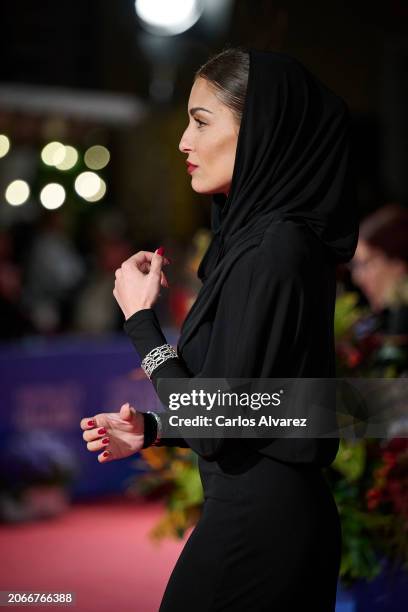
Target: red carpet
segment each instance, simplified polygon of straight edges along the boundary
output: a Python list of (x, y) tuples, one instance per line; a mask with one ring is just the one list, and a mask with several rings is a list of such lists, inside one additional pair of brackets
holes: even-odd
[[(77, 503), (63, 515), (55, 519), (15, 525), (0, 526), (0, 545), (1, 555), (0, 590), (76, 592), (76, 605), (70, 608), (82, 612), (157, 612), (167, 581), (184, 543), (167, 539), (156, 545), (146, 535), (163, 511), (160, 503), (142, 503), (124, 499), (105, 500), (88, 503)], [(13, 610), (46, 609), (71, 609), (66, 606), (36, 606), (13, 606)]]

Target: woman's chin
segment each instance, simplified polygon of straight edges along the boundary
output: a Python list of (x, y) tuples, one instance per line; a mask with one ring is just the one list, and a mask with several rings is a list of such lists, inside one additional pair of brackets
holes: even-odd
[(194, 180), (194, 177), (192, 177), (191, 186), (194, 191), (199, 194), (206, 195), (212, 195), (218, 193), (221, 191), (220, 187), (216, 187), (207, 185), (205, 185), (201, 182), (198, 180)]
[(195, 183), (194, 180), (192, 180), (191, 185), (192, 188), (196, 193), (205, 195), (211, 193), (210, 191), (198, 182)]

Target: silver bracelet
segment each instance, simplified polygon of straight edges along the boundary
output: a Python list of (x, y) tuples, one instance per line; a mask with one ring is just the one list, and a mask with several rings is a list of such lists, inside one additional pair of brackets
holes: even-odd
[(160, 346), (153, 348), (144, 358), (141, 363), (142, 368), (150, 380), (153, 371), (160, 365), (165, 361), (170, 358), (178, 357), (176, 350), (170, 344), (165, 344)]
[(151, 414), (155, 419), (157, 424), (157, 431), (156, 438), (151, 444), (151, 446), (155, 446), (160, 441), (162, 432), (162, 425), (161, 420), (158, 414), (154, 412), (148, 411), (147, 410), (147, 414)]

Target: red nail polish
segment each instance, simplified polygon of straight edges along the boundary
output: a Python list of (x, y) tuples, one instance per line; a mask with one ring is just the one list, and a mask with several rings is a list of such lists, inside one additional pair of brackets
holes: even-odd
[(109, 452), (107, 451), (106, 450), (103, 454), (104, 458), (105, 457), (109, 456)]
[(102, 441), (103, 444), (108, 444), (109, 442), (109, 438), (104, 438)]
[(95, 421), (93, 420), (89, 420), (87, 424), (89, 426), (95, 426)]
[(106, 429), (104, 427), (100, 428), (97, 432), (99, 434), (104, 434), (106, 433)]
[(160, 254), (158, 255), (163, 256), (164, 252), (164, 248), (165, 247), (161, 246), (157, 249), (157, 254)]

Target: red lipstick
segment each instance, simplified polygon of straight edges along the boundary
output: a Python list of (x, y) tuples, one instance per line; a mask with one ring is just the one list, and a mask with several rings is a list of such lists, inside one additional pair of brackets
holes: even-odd
[(191, 162), (186, 162), (187, 164), (187, 170), (190, 175), (198, 166), (190, 163)]

